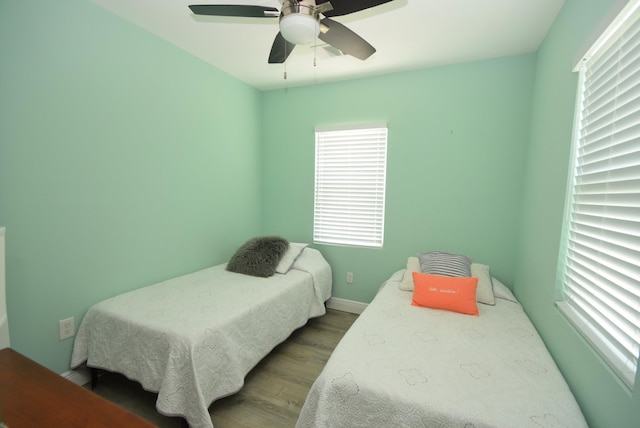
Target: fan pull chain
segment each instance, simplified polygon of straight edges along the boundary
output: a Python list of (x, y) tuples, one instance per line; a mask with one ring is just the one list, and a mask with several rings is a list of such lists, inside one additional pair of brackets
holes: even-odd
[(287, 80), (287, 45), (285, 42), (285, 54), (284, 67), (283, 80)]
[(314, 46), (314, 57), (313, 64), (315, 68), (317, 65), (317, 43), (315, 43)]

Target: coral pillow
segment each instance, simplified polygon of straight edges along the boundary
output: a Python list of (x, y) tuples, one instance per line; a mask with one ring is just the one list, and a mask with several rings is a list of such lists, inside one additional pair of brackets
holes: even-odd
[(414, 286), (412, 305), (432, 308), (443, 309), (470, 315), (479, 315), (476, 299), (476, 291), (478, 278), (472, 277), (450, 277), (413, 272)]

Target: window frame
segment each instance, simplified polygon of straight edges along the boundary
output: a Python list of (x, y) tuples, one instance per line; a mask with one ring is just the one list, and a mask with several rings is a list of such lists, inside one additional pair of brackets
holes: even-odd
[(388, 131), (387, 124), (376, 123), (357, 126), (333, 127), (316, 127), (315, 132), (314, 201), (313, 224), (313, 242), (319, 244), (349, 246), (372, 248), (382, 248), (384, 244)]
[[(624, 297), (632, 300), (622, 302), (632, 307), (631, 316), (620, 314), (621, 310), (614, 305), (602, 312), (593, 308), (609, 300), (604, 294), (612, 291), (624, 290), (628, 285), (623, 285), (605, 275), (594, 273), (600, 268), (601, 260), (588, 262), (587, 275), (576, 273), (578, 267), (572, 254), (582, 238), (571, 237), (580, 234), (581, 220), (575, 221), (576, 217), (584, 216), (577, 207), (586, 205), (576, 200), (576, 189), (580, 187), (577, 178), (582, 167), (579, 160), (587, 157), (581, 144), (591, 135), (582, 132), (595, 122), (584, 122), (585, 102), (590, 100), (598, 85), (588, 86), (587, 75), (591, 66), (608, 57), (618, 44), (624, 45), (623, 40), (626, 31), (640, 23), (640, 0), (631, 0), (587, 52), (574, 69), (579, 74), (569, 176), (558, 268), (558, 282), (562, 300), (555, 303), (561, 312), (602, 358), (623, 383), (632, 391), (637, 377), (640, 354), (640, 306), (640, 284)], [(614, 126), (620, 122), (615, 114), (618, 108), (617, 102), (612, 114), (613, 119), (607, 123), (614, 129), (611, 139), (618, 135), (618, 129)], [(603, 209), (600, 216), (605, 221), (609, 217), (606, 208), (613, 206), (607, 201), (594, 205)], [(605, 198), (614, 194), (615, 190), (607, 184)], [(615, 233), (605, 230), (605, 234), (592, 241), (598, 241)], [(610, 151), (605, 159), (610, 162), (618, 157)], [(618, 340), (615, 336), (624, 328), (626, 333)], [(595, 243), (586, 247), (589, 251), (601, 245)], [(630, 40), (640, 39), (640, 30)], [(634, 238), (633, 229), (624, 236)], [(639, 152), (632, 151), (629, 157), (637, 157)], [(622, 260), (624, 256), (624, 251), (615, 257)], [(631, 195), (637, 195), (638, 189), (634, 187)], [(632, 124), (640, 127), (640, 118)], [(628, 347), (628, 355), (619, 350)], [(618, 91), (612, 101), (618, 101)], [(616, 80), (615, 88), (619, 87), (620, 80)], [(607, 178), (603, 183), (614, 183)], [(616, 66), (624, 61), (617, 59)], [(607, 176), (613, 170), (607, 168)], [(632, 138), (635, 143), (640, 136)], [(631, 168), (640, 167), (634, 163)], [(588, 141), (583, 145), (588, 149)], [(635, 269), (640, 269), (636, 261)], [(583, 197), (588, 193), (579, 193)], [(612, 143), (606, 147), (616, 146)], [(600, 315), (608, 312), (608, 316)], [(600, 71), (597, 66), (594, 71)]]

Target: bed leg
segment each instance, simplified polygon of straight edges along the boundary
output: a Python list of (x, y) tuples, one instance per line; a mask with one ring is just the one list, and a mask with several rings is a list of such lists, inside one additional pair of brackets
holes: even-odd
[(96, 386), (97, 388), (98, 380), (98, 369), (96, 368), (90, 368), (91, 380), (91, 390), (95, 390)]

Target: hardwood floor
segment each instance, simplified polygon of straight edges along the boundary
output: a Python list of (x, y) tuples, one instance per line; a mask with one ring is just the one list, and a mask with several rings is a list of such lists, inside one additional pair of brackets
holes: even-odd
[[(327, 314), (321, 317), (309, 320), (307, 324), (293, 333), (287, 340), (278, 346), (247, 375), (244, 386), (238, 393), (214, 402), (209, 409), (215, 428), (281, 428), (294, 427), (299, 413), (310, 387), (323, 368), (333, 350), (346, 331), (356, 319), (357, 315), (328, 308)], [(156, 394), (144, 391), (139, 384), (115, 373), (103, 373), (95, 392), (105, 398), (160, 427), (180, 427), (182, 422), (182, 418), (171, 418), (158, 414), (155, 408)]]

